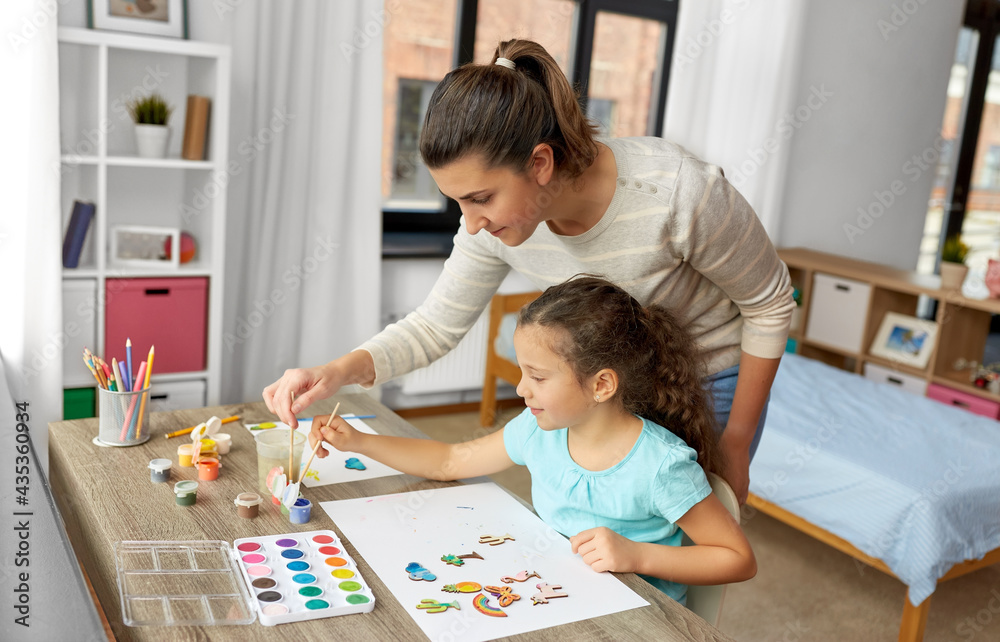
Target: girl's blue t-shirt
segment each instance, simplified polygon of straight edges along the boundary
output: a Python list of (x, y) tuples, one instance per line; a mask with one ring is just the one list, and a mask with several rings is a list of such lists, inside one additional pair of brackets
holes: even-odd
[[(695, 451), (680, 438), (661, 426), (642, 418), (643, 428), (630, 452), (612, 467), (597, 472), (579, 467), (569, 454), (566, 429), (545, 431), (539, 428), (531, 411), (527, 409), (504, 427), (505, 448), (512, 461), (529, 469), (532, 481), (532, 503), (539, 517), (563, 535), (570, 537), (587, 529), (604, 526), (633, 541), (675, 546), (680, 546), (683, 534), (675, 521), (712, 492)], [(683, 605), (686, 595), (686, 585), (648, 576), (642, 577)]]

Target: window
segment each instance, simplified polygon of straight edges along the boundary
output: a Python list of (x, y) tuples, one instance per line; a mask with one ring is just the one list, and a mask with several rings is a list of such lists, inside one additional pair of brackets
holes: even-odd
[(996, 145), (990, 145), (984, 156), (977, 183), (974, 187), (983, 190), (996, 190), (1000, 189), (1000, 146)]
[(656, 99), (658, 95), (658, 71), (665, 39), (666, 25), (660, 21), (599, 10), (596, 17), (593, 52), (588, 85), (588, 116), (605, 126), (603, 135), (616, 137), (654, 135), (662, 131), (656, 129), (655, 115), (657, 110)]
[(442, 197), (419, 157), (419, 134), (430, 95), (442, 77), (460, 63), (489, 61), (499, 40), (516, 37), (533, 39), (546, 47), (580, 91), (587, 114), (599, 124), (602, 136), (656, 135), (662, 131), (673, 34), (676, 27), (678, 2), (661, 0), (409, 0), (391, 3), (392, 15), (384, 33), (383, 172), (383, 256), (447, 256), (461, 213), (456, 203)]
[(392, 161), (392, 175), (389, 197), (385, 204), (386, 208), (421, 210), (442, 210), (445, 201), (431, 177), (429, 172), (420, 159), (418, 143), (420, 131), (431, 95), (437, 83), (433, 81), (406, 79), (400, 79), (398, 86), (398, 104), (396, 114), (396, 131)]
[(985, 272), (987, 260), (1000, 252), (1000, 41), (1000, 11), (995, 0), (967, 0), (965, 24), (960, 33), (948, 89), (947, 103), (938, 148), (940, 155), (937, 180), (931, 195), (917, 269), (924, 273), (936, 273), (941, 249), (945, 238), (959, 233), (971, 249), (966, 261), (973, 272)]
[(587, 109), (587, 116), (598, 124), (599, 136), (604, 137), (614, 136), (613, 131), (616, 122), (615, 109), (615, 101), (609, 99), (592, 97), (588, 100)]

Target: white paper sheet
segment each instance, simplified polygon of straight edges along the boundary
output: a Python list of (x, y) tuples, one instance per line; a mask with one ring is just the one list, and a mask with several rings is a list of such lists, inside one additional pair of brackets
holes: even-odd
[[(309, 469), (314, 472), (303, 477), (302, 486), (313, 487), (401, 474), (400, 472), (381, 463), (357, 453), (339, 451), (326, 444), (329, 454), (321, 460), (318, 455), (313, 459)], [(370, 434), (378, 434), (362, 420), (347, 415), (342, 417), (357, 430)], [(296, 431), (308, 436), (312, 426), (312, 418), (299, 420)], [(356, 458), (365, 466), (365, 470), (348, 469), (344, 462), (350, 458)], [(274, 421), (275, 427), (266, 430), (289, 429), (288, 423)], [(304, 465), (310, 454), (307, 440), (301, 463)], [(259, 431), (250, 428), (260, 424), (244, 424), (255, 436)]]
[[(523, 633), (648, 605), (647, 602), (609, 573), (596, 573), (573, 552), (568, 541), (493, 482), (447, 488), (350, 500), (320, 502), (323, 508), (430, 639), (472, 642)], [(475, 581), (483, 586), (510, 587), (520, 598), (501, 610), (507, 617), (490, 617), (474, 609), (473, 600), (478, 593), (442, 592), (444, 585)], [(537, 583), (559, 584), (568, 596), (533, 605), (531, 596), (538, 593)], [(431, 614), (415, 607), (424, 599), (434, 599), (441, 603), (459, 602), (460, 608)], [(433, 581), (413, 581), (404, 570), (410, 562), (417, 562), (438, 577)], [(485, 559), (466, 559), (460, 567), (441, 561), (443, 555), (466, 555), (474, 551)], [(541, 577), (521, 582), (503, 583), (501, 577), (513, 576), (522, 571), (533, 571)], [(479, 543), (481, 535), (503, 536), (509, 534), (516, 539), (494, 546)], [(487, 594), (491, 607), (498, 608), (497, 597)]]

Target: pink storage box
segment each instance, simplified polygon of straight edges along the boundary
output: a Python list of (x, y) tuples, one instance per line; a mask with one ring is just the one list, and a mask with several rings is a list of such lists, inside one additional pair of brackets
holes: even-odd
[(155, 345), (153, 375), (166, 373), (200, 371), (205, 370), (208, 282), (206, 277), (107, 279), (106, 284), (105, 359), (110, 363), (112, 356), (123, 362), (125, 355), (125, 340), (131, 338), (133, 377), (142, 361), (146, 359), (151, 345)]
[(926, 396), (946, 404), (964, 409), (975, 414), (984, 416), (994, 419), (1000, 418), (1000, 403), (984, 399), (973, 395), (933, 383), (928, 385)]

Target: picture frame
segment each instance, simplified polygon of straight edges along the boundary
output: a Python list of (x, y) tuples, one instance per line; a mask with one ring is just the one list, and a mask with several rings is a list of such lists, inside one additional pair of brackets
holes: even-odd
[(920, 369), (926, 368), (934, 348), (937, 329), (936, 322), (894, 312), (887, 312), (869, 349), (871, 355), (883, 358), (895, 363), (903, 364)]
[(88, 0), (88, 28), (157, 36), (188, 39), (187, 0)]
[(169, 238), (172, 248), (180, 248), (180, 232), (179, 228), (136, 226), (115, 226), (112, 230), (110, 242), (110, 264), (114, 267), (130, 267), (178, 269), (180, 252), (172, 252), (170, 258), (166, 257), (165, 245)]

